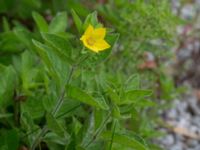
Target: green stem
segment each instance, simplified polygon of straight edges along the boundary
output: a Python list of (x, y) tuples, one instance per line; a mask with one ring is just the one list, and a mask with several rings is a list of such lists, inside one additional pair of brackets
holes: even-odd
[[(57, 101), (57, 103), (54, 110), (53, 109), (52, 114), (55, 118), (56, 115), (63, 103), (64, 98), (66, 91), (66, 90), (65, 86), (68, 85), (72, 77), (75, 67), (73, 65), (72, 67), (67, 78), (61, 91), (61, 93)], [(44, 136), (48, 130), (47, 126), (44, 126), (39, 134), (34, 141), (31, 147), (31, 150), (35, 150), (35, 149), (42, 138)]]
[[(53, 109), (52, 114), (55, 118), (57, 114), (57, 113), (60, 109), (63, 103), (64, 97), (66, 93), (67, 90), (66, 87), (69, 83), (75, 70), (75, 69), (79, 64), (87, 59), (89, 55), (85, 55), (87, 56), (82, 59), (76, 64), (72, 66), (68, 76), (65, 81), (64, 85), (61, 91), (61, 93), (57, 101), (57, 103), (54, 110)], [(35, 150), (35, 149), (40, 141), (41, 141), (42, 137), (45, 135), (48, 130), (47, 126), (45, 125), (42, 129), (41, 131), (34, 141), (31, 147), (31, 150)]]
[(88, 142), (89, 143), (85, 145), (85, 149), (86, 148), (95, 141), (97, 137), (101, 132), (105, 126), (110, 117), (111, 113), (110, 112), (102, 124), (102, 126), (96, 130), (96, 131), (92, 137), (92, 139)]
[(81, 104), (77, 105), (72, 108), (66, 112), (63, 113), (58, 116), (56, 116), (56, 120), (57, 119), (65, 115), (65, 114), (69, 114), (67, 113), (71, 112), (81, 106)]
[(30, 150), (31, 148), (31, 150), (35, 150), (36, 146), (37, 148), (38, 143), (40, 143), (41, 138), (42, 140), (43, 135), (45, 135), (45, 134), (48, 130), (47, 126), (44, 126), (41, 131), (36, 138), (31, 146)]
[(116, 125), (116, 121), (114, 121), (114, 125), (112, 135), (110, 144), (110, 148), (108, 149), (112, 150), (113, 139), (114, 137)]
[[(57, 119), (58, 119), (67, 114), (68, 113), (72, 112), (73, 111), (82, 105), (80, 104), (79, 104), (75, 106), (69, 110), (63, 113), (58, 116), (54, 117)], [(38, 128), (36, 129), (35, 129), (32, 131), (23, 136), (22, 139), (27, 138), (27, 136), (28, 136), (38, 131), (40, 129)]]
[(72, 66), (71, 71), (70, 69), (69, 75), (66, 81), (65, 82), (63, 87), (62, 90), (61, 94), (58, 100), (54, 110), (53, 110), (52, 114), (55, 118), (56, 115), (63, 103), (64, 98), (66, 91), (66, 87), (64, 86), (68, 85), (72, 77), (73, 73), (75, 69), (75, 66)]

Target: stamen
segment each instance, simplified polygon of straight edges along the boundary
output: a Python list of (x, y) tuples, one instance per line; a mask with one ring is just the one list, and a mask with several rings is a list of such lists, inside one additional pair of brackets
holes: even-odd
[(95, 44), (95, 40), (91, 37), (86, 40), (89, 46), (90, 45), (91, 46)]

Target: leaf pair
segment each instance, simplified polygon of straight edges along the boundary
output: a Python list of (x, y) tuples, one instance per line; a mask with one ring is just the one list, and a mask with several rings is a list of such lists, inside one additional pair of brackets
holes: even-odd
[(46, 21), (39, 13), (35, 12), (32, 13), (34, 14), (32, 14), (35, 21), (41, 33), (42, 32), (56, 33), (60, 33), (65, 31), (67, 27), (67, 16), (66, 12), (64, 12), (58, 13), (56, 17), (51, 21), (49, 25), (48, 25)]

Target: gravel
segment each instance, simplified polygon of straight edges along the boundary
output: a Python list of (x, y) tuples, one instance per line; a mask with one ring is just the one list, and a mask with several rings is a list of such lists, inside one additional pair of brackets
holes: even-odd
[(162, 128), (161, 131), (163, 131), (166, 135), (157, 139), (156, 140), (156, 144), (157, 143), (165, 150), (200, 150), (200, 116), (199, 114), (200, 106), (199, 104), (200, 102), (195, 95), (191, 95), (187, 94), (189, 95), (184, 95), (182, 96), (182, 100), (175, 100), (173, 103), (173, 108), (167, 110), (163, 112), (164, 113), (160, 116), (164, 116), (163, 118), (163, 122), (169, 126), (171, 127), (169, 128)]
[[(179, 99), (173, 100), (172, 108), (165, 111), (161, 113), (162, 120), (168, 127), (161, 127), (160, 130), (166, 135), (155, 140), (155, 143), (159, 144), (162, 149), (167, 150), (200, 150), (200, 79), (200, 34), (197, 36), (196, 34), (192, 35), (190, 33), (200, 28), (200, 0), (196, 0), (190, 1), (184, 5), (181, 4), (180, 0), (172, 0), (172, 7), (174, 14), (178, 15), (182, 18), (189, 21), (194, 20), (195, 16), (199, 16), (199, 20), (193, 21), (193, 23), (184, 26), (182, 25), (177, 28), (177, 35), (183, 44), (178, 45), (174, 50), (176, 57), (176, 61), (173, 66), (174, 70), (174, 74), (175, 80), (177, 85), (187, 85), (188, 89)], [(196, 94), (195, 91), (199, 91), (199, 95)]]
[[(160, 131), (165, 133), (165, 136), (156, 139), (155, 143), (160, 145), (163, 150), (200, 150), (200, 36), (199, 32), (200, 26), (200, 0), (194, 0), (184, 1), (187, 2), (183, 5), (183, 0), (172, 0), (172, 10), (174, 14), (185, 20), (190, 21), (191, 22), (185, 25), (181, 25), (177, 27), (177, 36), (180, 42), (172, 51), (176, 54), (176, 59), (172, 67), (174, 71), (173, 73), (176, 85), (185, 86), (189, 88), (179, 99), (173, 100), (173, 107), (161, 113), (162, 120), (166, 126), (160, 128)], [(199, 92), (199, 95), (195, 94), (195, 90)]]

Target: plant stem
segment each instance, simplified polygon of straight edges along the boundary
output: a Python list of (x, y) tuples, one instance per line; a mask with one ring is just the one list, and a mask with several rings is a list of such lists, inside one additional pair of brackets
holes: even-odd
[(111, 139), (110, 146), (109, 150), (112, 150), (113, 139), (114, 137), (116, 125), (116, 121), (114, 121), (114, 125)]
[(55, 117), (57, 113), (62, 105), (66, 91), (66, 87), (64, 86), (68, 85), (72, 77), (73, 73), (75, 69), (75, 65), (74, 67), (73, 65), (69, 73), (67, 80), (66, 80), (62, 89), (61, 95), (60, 96), (58, 100), (54, 110), (52, 111), (52, 115)]
[(36, 147), (40, 141), (42, 137), (48, 130), (47, 126), (44, 126), (39, 134), (36, 138), (31, 146), (30, 150), (31, 148), (31, 150), (35, 150)]
[(54, 117), (57, 119), (61, 117), (70, 112), (71, 112), (81, 106), (81, 104), (80, 104), (78, 105), (77, 105), (72, 108), (66, 112), (63, 113), (58, 116)]
[(93, 141), (95, 141), (97, 137), (101, 132), (105, 126), (110, 117), (111, 113), (109, 113), (106, 118), (102, 124), (102, 126), (96, 130), (96, 131), (92, 137), (92, 138), (85, 146), (86, 149), (92, 142), (93, 144)]
[[(61, 93), (57, 101), (57, 103), (54, 110), (53, 109), (52, 114), (55, 118), (57, 114), (57, 113), (60, 109), (63, 103), (64, 97), (66, 93), (67, 90), (66, 87), (69, 83), (71, 79), (75, 69), (79, 64), (87, 59), (89, 55), (85, 55), (87, 56), (82, 59), (76, 64), (71, 67), (69, 74), (65, 81), (64, 85), (61, 91)], [(45, 125), (42, 129), (38, 136), (37, 137), (34, 141), (31, 147), (31, 150), (35, 150), (35, 149), (42, 138), (46, 133), (48, 130), (47, 126)]]
[[(75, 106), (69, 110), (63, 113), (58, 116), (54, 117), (57, 119), (58, 119), (68, 113), (73, 111), (82, 105), (80, 104), (79, 104)], [(32, 131), (28, 133), (24, 136), (21, 138), (23, 139), (32, 134), (39, 130), (39, 128), (35, 129)]]
[[(73, 73), (75, 69), (75, 66), (72, 66), (69, 73), (68, 77), (67, 77), (63, 87), (61, 91), (61, 93), (57, 101), (57, 103), (54, 110), (52, 111), (52, 115), (55, 117), (57, 113), (62, 105), (66, 91), (66, 85), (68, 85), (72, 77)], [(35, 149), (43, 136), (45, 135), (48, 130), (47, 126), (44, 126), (39, 134), (34, 141), (31, 147), (31, 150), (35, 150)]]

